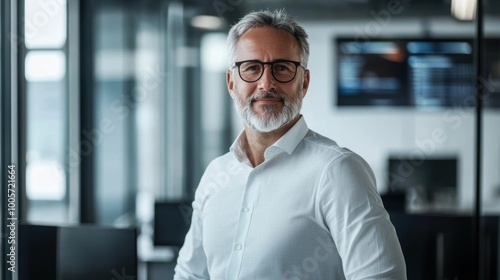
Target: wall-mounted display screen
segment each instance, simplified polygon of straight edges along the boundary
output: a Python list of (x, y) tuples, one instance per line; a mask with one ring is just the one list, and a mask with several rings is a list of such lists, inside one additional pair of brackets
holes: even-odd
[[(337, 92), (337, 106), (390, 106), (413, 107), (430, 107), (473, 106), (476, 82), (473, 58), (473, 39), (379, 39), (367, 41), (361, 41), (350, 38), (337, 38), (335, 42), (337, 51)], [(495, 39), (487, 41), (488, 73), (494, 73), (491, 69), (500, 72), (500, 43)], [(497, 96), (500, 92), (500, 85), (492, 91), (491, 100), (484, 100), (487, 105), (494, 105)], [(494, 80), (490, 81), (484, 79), (490, 89), (495, 88)], [(496, 79), (500, 80), (500, 74)]]

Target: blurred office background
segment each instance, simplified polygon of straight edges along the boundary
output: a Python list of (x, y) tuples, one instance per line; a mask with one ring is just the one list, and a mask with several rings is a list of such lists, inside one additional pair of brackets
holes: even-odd
[[(408, 265), (408, 279), (500, 279), (499, 238), (500, 190), (500, 1), (484, 0), (478, 15), (483, 27), (479, 34), (474, 16), (476, 1), (456, 0), (346, 0), (282, 1), (254, 0), (175, 1), (163, 0), (9, 0), (0, 2), (1, 62), (0, 72), (2, 132), (1, 147), (2, 187), (7, 180), (5, 172), (9, 164), (16, 163), (18, 216), (24, 232), (19, 238), (38, 241), (30, 232), (61, 232), (52, 241), (59, 255), (71, 256), (65, 241), (93, 244), (91, 238), (82, 238), (88, 229), (134, 229), (137, 244), (129, 244), (138, 266), (127, 270), (139, 279), (171, 279), (177, 251), (190, 220), (190, 203), (204, 169), (213, 158), (226, 152), (241, 128), (225, 86), (226, 57), (225, 42), (229, 27), (248, 11), (284, 8), (302, 23), (309, 35), (311, 83), (302, 111), (310, 128), (333, 139), (364, 157), (375, 171), (378, 187), (398, 232)], [(482, 88), (484, 105), (477, 115), (475, 96), (478, 88)], [(3, 260), (1, 279), (16, 279), (7, 270)], [(7, 214), (7, 200), (2, 192), (2, 220)], [(59, 280), (66, 277), (59, 264), (53, 271)], [(112, 267), (106, 279), (112, 279), (123, 267)], [(7, 249), (5, 236), (2, 240), (2, 258)], [(112, 240), (114, 235), (108, 231), (96, 233), (105, 235)], [(116, 235), (118, 240), (131, 240), (124, 236)], [(46, 261), (60, 263), (61, 259), (54, 258)], [(475, 198), (479, 184), (481, 197)]]

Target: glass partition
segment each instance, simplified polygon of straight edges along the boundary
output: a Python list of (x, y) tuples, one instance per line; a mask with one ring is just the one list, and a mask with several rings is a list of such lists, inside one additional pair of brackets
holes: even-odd
[(484, 49), (481, 57), (483, 66), (482, 73), (479, 77), (479, 87), (482, 87), (484, 106), (482, 114), (482, 139), (481, 164), (482, 168), (480, 176), (482, 182), (481, 209), (483, 216), (481, 227), (481, 235), (480, 242), (482, 250), (480, 252), (486, 261), (481, 262), (481, 276), (484, 279), (500, 279), (500, 221), (500, 175), (498, 171), (500, 164), (500, 135), (499, 131), (500, 123), (500, 28), (500, 4), (496, 1), (483, 1), (483, 9), (480, 16), (483, 16), (483, 25), (484, 38), (479, 38), (483, 43)]
[(68, 129), (67, 114), (67, 101), (69, 95), (67, 85), (67, 12), (66, 1), (59, 1), (46, 6), (37, 1), (27, 0), (24, 4), (24, 40), (19, 42), (24, 44), (26, 51), (24, 62), (26, 89), (26, 153), (25, 157), (26, 165), (26, 184), (27, 210), (26, 217), (27, 221), (35, 223), (50, 223), (55, 224), (69, 222), (68, 205), (67, 150)]
[[(86, 192), (83, 206), (92, 210), (86, 221), (102, 225), (136, 225), (139, 229), (138, 248), (139, 260), (154, 268), (168, 266), (175, 257), (175, 249), (157, 246), (152, 242), (162, 238), (154, 235), (156, 230), (168, 227), (157, 222), (167, 223), (173, 217), (165, 217), (153, 206), (167, 204), (178, 205), (172, 211), (178, 215), (178, 221), (189, 222), (191, 211), (188, 206), (194, 195), (194, 191), (209, 160), (228, 149), (231, 130), (229, 103), (226, 99), (225, 75), (225, 61), (217, 59), (207, 51), (219, 50), (225, 42), (224, 26), (206, 29), (191, 22), (195, 15), (199, 13), (198, 7), (174, 1), (168, 3), (160, 1), (136, 2), (128, 6), (115, 1), (91, 1), (82, 3), (93, 22), (82, 27), (82, 51), (91, 63), (84, 63), (82, 82), (88, 89), (82, 98), (89, 100), (81, 107), (90, 120), (82, 128), (84, 141), (89, 144), (84, 147), (88, 153), (81, 176), (88, 182), (82, 190)], [(156, 279), (149, 275), (142, 270), (141, 277), (145, 279)]]

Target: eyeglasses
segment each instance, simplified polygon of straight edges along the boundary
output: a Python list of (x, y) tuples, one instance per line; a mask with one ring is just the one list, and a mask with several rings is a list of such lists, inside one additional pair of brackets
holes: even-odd
[(281, 60), (277, 60), (269, 62), (264, 62), (257, 60), (246, 60), (242, 61), (235, 62), (231, 68), (238, 67), (238, 71), (239, 75), (243, 81), (251, 83), (256, 81), (260, 79), (264, 72), (265, 65), (269, 64), (271, 67), (273, 77), (279, 82), (283, 83), (287, 83), (291, 81), (295, 78), (297, 71), (298, 65), (306, 69), (305, 67), (301, 65), (299, 61)]

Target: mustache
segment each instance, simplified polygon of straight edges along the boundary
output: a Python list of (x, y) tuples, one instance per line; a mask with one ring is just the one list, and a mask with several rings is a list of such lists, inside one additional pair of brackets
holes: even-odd
[(259, 99), (268, 98), (278, 99), (282, 101), (284, 101), (286, 98), (287, 97), (283, 94), (270, 91), (266, 91), (268, 92), (260, 92), (256, 94), (250, 98), (249, 102), (253, 102)]

